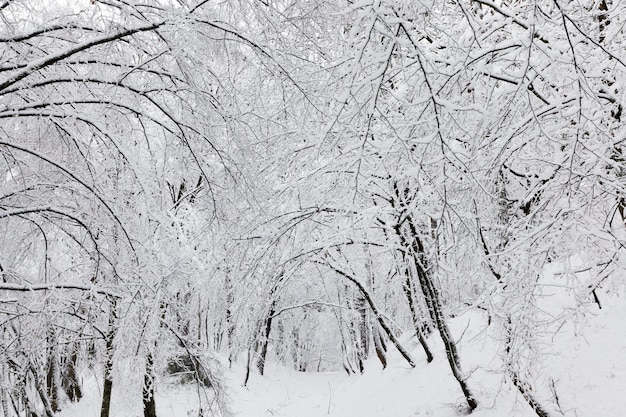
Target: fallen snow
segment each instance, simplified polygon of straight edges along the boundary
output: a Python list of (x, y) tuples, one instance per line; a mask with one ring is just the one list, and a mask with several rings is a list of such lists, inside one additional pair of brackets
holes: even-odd
[[(428, 365), (418, 345), (412, 339), (402, 339), (418, 362), (413, 370), (390, 345), (390, 366), (384, 370), (375, 358), (368, 360), (364, 374), (348, 376), (345, 372), (303, 373), (268, 363), (265, 377), (253, 373), (246, 388), (242, 385), (245, 369), (241, 363), (225, 371), (231, 397), (231, 407), (236, 416), (247, 417), (281, 416), (286, 417), (403, 417), (418, 416), (451, 417), (464, 414), (465, 403), (461, 393), (449, 370), (439, 339), (431, 335), (429, 340), (436, 355), (434, 362)], [(578, 417), (618, 417), (626, 415), (626, 324), (626, 304), (624, 296), (608, 298), (605, 294), (603, 309), (586, 315), (582, 323), (564, 323), (540, 363), (536, 396), (542, 399), (554, 399), (551, 382), (556, 390), (560, 408), (547, 404), (547, 408), (555, 415)], [(469, 313), (452, 320), (452, 330), (460, 342), (460, 352), (464, 369), (470, 376), (469, 383), (480, 405), (473, 415), (484, 417), (522, 416), (537, 416), (502, 374), (497, 346), (499, 342), (479, 313)], [(196, 392), (192, 387), (160, 386), (157, 395), (157, 410), (160, 417), (185, 417), (197, 415)], [(85, 376), (87, 395), (80, 403), (67, 405), (59, 417), (99, 417), (99, 399), (101, 388), (94, 377)], [(114, 394), (112, 417), (141, 417), (141, 404), (130, 400), (138, 394), (116, 390)]]

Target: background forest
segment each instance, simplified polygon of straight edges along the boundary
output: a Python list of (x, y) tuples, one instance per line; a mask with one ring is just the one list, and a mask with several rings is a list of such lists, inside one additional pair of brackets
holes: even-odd
[(51, 416), (83, 396), (82, 374), (90, 370), (101, 380), (101, 417), (109, 416), (112, 388), (122, 386), (142, 401), (145, 417), (156, 416), (154, 388), (175, 376), (197, 386), (198, 415), (230, 415), (228, 390), (221, 376), (229, 365), (244, 364), (246, 376), (264, 374), (267, 360), (304, 372), (337, 371), (359, 374), (375, 359), (384, 369), (391, 357), (409, 367), (425, 368), (441, 354), (463, 400), (458, 412), (470, 413), (482, 403), (458, 348), (460, 334), (449, 325), (455, 316), (474, 314), (500, 358), (490, 371), (510, 385), (537, 416), (575, 415), (559, 406), (559, 386), (544, 367), (552, 339), (560, 332), (585, 328), (586, 317), (624, 287), (626, 200), (625, 129), (622, 119), (626, 62), (626, 3), (612, 0), (231, 0), (165, 0), (141, 2), (122, 0), (3, 0), (0, 11), (0, 416)]

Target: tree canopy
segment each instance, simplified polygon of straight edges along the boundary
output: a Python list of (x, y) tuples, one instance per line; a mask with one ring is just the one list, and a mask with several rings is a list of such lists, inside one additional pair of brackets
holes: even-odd
[[(202, 387), (197, 399), (216, 414), (229, 415), (220, 369), (229, 361), (247, 361), (248, 371), (264, 373), (268, 356), (304, 372), (335, 369), (361, 373), (370, 351), (387, 365), (387, 349), (397, 349), (412, 368), (417, 363), (403, 345), (402, 333), (414, 336), (431, 362), (430, 334), (442, 340), (449, 365), (471, 412), (479, 403), (447, 322), (466, 310), (479, 310), (501, 338), (502, 377), (510, 380), (539, 417), (555, 415), (556, 405), (539, 400), (548, 388), (539, 368), (543, 342), (566, 322), (602, 305), (602, 295), (623, 284), (623, 240), (625, 236), (623, 85), (626, 67), (624, 22), (626, 5), (612, 0), (555, 0), (418, 2), (406, 0), (207, 1), (197, 0), (130, 2), (123, 0), (6, 0), (0, 4), (0, 382), (0, 408), (5, 416), (33, 413), (51, 417), (67, 402), (82, 397), (78, 373), (86, 366), (98, 368), (104, 381), (102, 417), (108, 417), (112, 383), (141, 387), (145, 416), (154, 415), (154, 386), (162, 375), (179, 374)], [(550, 308), (546, 287), (564, 287), (573, 303), (566, 308)], [(545, 282), (542, 271), (557, 263), (566, 269), (554, 282)]]

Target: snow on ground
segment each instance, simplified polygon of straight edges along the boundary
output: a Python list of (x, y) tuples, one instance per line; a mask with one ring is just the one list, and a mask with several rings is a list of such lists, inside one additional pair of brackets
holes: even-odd
[(553, 353), (545, 363), (545, 373), (554, 379), (562, 411), (567, 415), (581, 417), (586, 416), (617, 417), (626, 416), (626, 298), (622, 296), (619, 300), (610, 300), (603, 298), (603, 308), (580, 319), (587, 323), (588, 328), (571, 322), (565, 325), (555, 340)]
[[(246, 388), (233, 383), (235, 403), (233, 409), (239, 416), (252, 417), (278, 416), (291, 417), (316, 417), (320, 416), (343, 417), (429, 416), (438, 417), (452, 417), (464, 414), (466, 404), (461, 392), (449, 369), (441, 342), (431, 336), (430, 341), (437, 358), (429, 365), (419, 346), (411, 341), (404, 340), (405, 345), (410, 346), (418, 365), (413, 370), (394, 350), (392, 345), (388, 346), (391, 359), (389, 367), (385, 371), (375, 357), (369, 360), (364, 374), (348, 376), (345, 372), (327, 373), (301, 373), (282, 368), (268, 369), (265, 376), (254, 375)], [(466, 371), (472, 374), (470, 385), (481, 404), (475, 415), (480, 416), (535, 416), (525, 404), (516, 399), (517, 395), (508, 387), (502, 385), (502, 375), (494, 372), (500, 361), (493, 343), (489, 343), (487, 335), (477, 330), (485, 324), (481, 315), (469, 314), (455, 321), (455, 334), (463, 335), (463, 345), (462, 354)], [(241, 371), (236, 370), (234, 375), (240, 378)]]
[[(418, 345), (411, 340), (403, 339), (417, 361), (417, 366), (412, 370), (389, 344), (390, 366), (384, 371), (376, 358), (369, 359), (364, 375), (348, 375), (344, 372), (302, 373), (269, 363), (264, 377), (253, 373), (247, 387), (242, 386), (245, 369), (241, 363), (225, 373), (230, 392), (233, 412), (239, 417), (322, 417), (408, 417), (419, 416), (452, 417), (464, 414), (465, 401), (449, 370), (439, 338), (431, 337), (429, 341), (436, 355), (435, 361), (428, 365)], [(584, 317), (584, 325), (565, 322), (558, 335), (551, 340), (551, 352), (541, 363), (541, 374), (546, 376), (536, 388), (536, 397), (544, 399), (554, 398), (551, 383), (556, 390), (561, 409), (546, 407), (554, 414), (575, 417), (620, 417), (626, 415), (626, 324), (626, 301), (623, 297), (604, 298), (603, 309)], [(451, 321), (453, 332), (459, 339), (464, 370), (471, 375), (469, 383), (480, 404), (473, 416), (498, 417), (508, 416), (525, 417), (536, 416), (513, 387), (498, 370), (501, 362), (497, 348), (498, 339), (486, 331), (484, 317), (476, 313), (468, 313)], [(188, 387), (162, 386), (157, 393), (157, 410), (160, 417), (188, 417), (195, 406), (196, 391)], [(88, 394), (79, 404), (67, 405), (59, 417), (99, 416), (99, 388), (95, 378), (85, 378)], [(113, 417), (141, 417), (141, 405), (127, 399), (139, 393), (114, 391)]]
[[(243, 369), (236, 369), (231, 375), (235, 413), (243, 417), (281, 416), (288, 417), (315, 417), (319, 416), (350, 417), (422, 416), (449, 417), (463, 414), (465, 403), (461, 392), (451, 374), (440, 342), (433, 336), (429, 341), (435, 349), (436, 359), (429, 365), (417, 345), (412, 345), (412, 352), (419, 364), (412, 370), (390, 346), (391, 365), (384, 371), (375, 358), (368, 361), (365, 374), (348, 376), (345, 372), (331, 373), (300, 373), (282, 368), (269, 368), (264, 377), (253, 374), (247, 388), (242, 387)], [(544, 383), (535, 387), (535, 397), (553, 400), (556, 391), (560, 408), (545, 405), (555, 415), (578, 417), (620, 417), (626, 415), (626, 327), (626, 300), (623, 296), (610, 299), (605, 296), (603, 309), (587, 316), (585, 325), (566, 323), (557, 337), (553, 337), (552, 350), (541, 362), (539, 372), (546, 377)], [(472, 312), (452, 321), (453, 333), (459, 337), (464, 370), (471, 375), (469, 383), (480, 404), (474, 415), (484, 417), (514, 416), (519, 417), (536, 416), (511, 383), (499, 372), (501, 360), (497, 350), (498, 340), (484, 330), (484, 318)]]

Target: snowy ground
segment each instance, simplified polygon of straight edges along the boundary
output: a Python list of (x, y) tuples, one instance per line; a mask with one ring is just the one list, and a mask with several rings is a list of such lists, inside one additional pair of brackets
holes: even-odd
[[(238, 415), (248, 417), (276, 416), (293, 417), (311, 417), (324, 416), (347, 417), (424, 416), (451, 417), (463, 414), (465, 403), (460, 390), (452, 377), (441, 347), (436, 339), (430, 338), (437, 352), (435, 361), (428, 365), (418, 346), (413, 345), (413, 354), (418, 360), (417, 368), (412, 369), (393, 351), (390, 367), (383, 371), (376, 359), (369, 360), (365, 374), (348, 376), (344, 373), (301, 373), (283, 369), (268, 369), (265, 378), (254, 374), (247, 388), (241, 387), (242, 369), (230, 374), (233, 391), (233, 409)], [(561, 408), (546, 406), (555, 416), (563, 414), (574, 417), (620, 417), (626, 415), (626, 326), (626, 298), (605, 299), (603, 309), (585, 318), (585, 326), (574, 323), (563, 326), (559, 337), (554, 338), (551, 354), (541, 363), (545, 384), (536, 388), (538, 398), (553, 400), (555, 391)], [(536, 416), (509, 382), (497, 371), (500, 361), (496, 347), (497, 341), (485, 332), (478, 331), (484, 327), (484, 319), (474, 313), (453, 320), (454, 333), (461, 336), (461, 352), (464, 368), (471, 375), (470, 383), (480, 404), (474, 415), (487, 417), (520, 416)]]
[[(227, 382), (230, 389), (233, 413), (242, 417), (264, 417), (269, 416), (302, 417), (332, 416), (337, 417), (399, 417), (422, 416), (451, 417), (463, 414), (465, 401), (450, 372), (438, 339), (430, 337), (437, 357), (433, 363), (427, 364), (417, 345), (405, 339), (418, 363), (415, 369), (411, 369), (398, 354), (392, 351), (390, 366), (384, 371), (375, 358), (371, 359), (364, 374), (348, 376), (345, 372), (325, 373), (301, 373), (269, 364), (264, 377), (253, 374), (247, 387), (243, 387), (244, 370), (242, 365), (227, 371)], [(576, 417), (619, 417), (625, 415), (626, 405), (626, 300), (622, 297), (605, 298), (603, 308), (583, 318), (584, 324), (566, 323), (550, 347), (552, 351), (537, 370), (546, 382), (536, 387), (536, 397), (545, 400), (554, 400), (556, 394), (560, 408), (547, 406), (554, 416), (561, 415)], [(461, 342), (461, 354), (465, 371), (471, 374), (470, 385), (481, 404), (473, 415), (491, 417), (516, 416), (536, 416), (509, 382), (497, 371), (500, 361), (496, 347), (497, 340), (484, 331), (484, 318), (476, 314), (468, 314), (453, 320), (453, 330)], [(170, 387), (158, 391), (157, 406), (160, 417), (189, 417), (196, 391)], [(99, 416), (99, 388), (93, 377), (88, 384), (90, 394), (78, 404), (70, 405), (60, 413), (60, 417)], [(113, 415), (117, 417), (141, 417), (140, 404), (130, 402), (128, 393), (114, 392)]]

